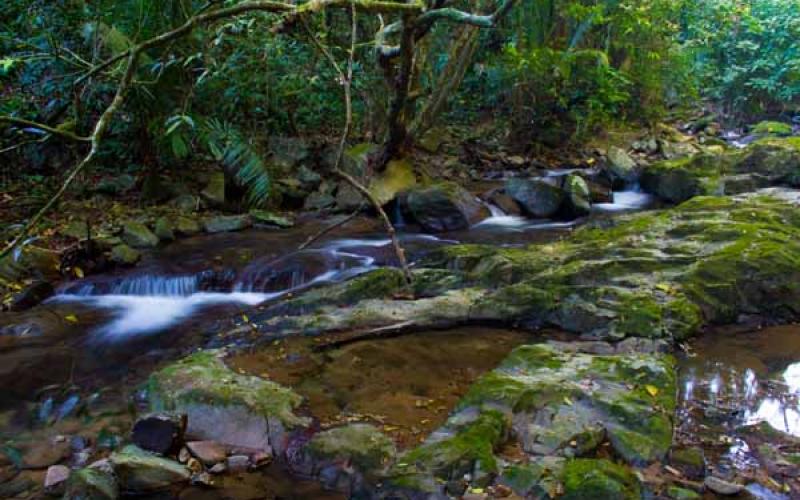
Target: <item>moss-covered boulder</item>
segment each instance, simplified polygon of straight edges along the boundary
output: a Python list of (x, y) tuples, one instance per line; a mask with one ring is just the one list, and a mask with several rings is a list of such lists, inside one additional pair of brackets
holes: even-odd
[(572, 174), (564, 179), (565, 204), (564, 210), (570, 218), (575, 218), (587, 215), (591, 212), (591, 204), (592, 195), (588, 183), (580, 176)]
[(751, 131), (753, 134), (762, 135), (788, 136), (792, 135), (793, 131), (791, 124), (775, 121), (762, 121), (752, 127)]
[(175, 238), (172, 221), (167, 217), (161, 217), (155, 222), (154, 229), (154, 234), (162, 241), (173, 241)]
[(111, 261), (120, 265), (128, 266), (136, 264), (141, 259), (141, 253), (138, 251), (125, 244), (120, 244), (112, 247), (110, 254)]
[(203, 351), (170, 365), (151, 375), (148, 381), (148, 392), (151, 408), (155, 411), (168, 411), (188, 414), (187, 435), (194, 439), (211, 440), (230, 445), (255, 449), (272, 450), (279, 454), (285, 450), (289, 431), (307, 424), (307, 419), (297, 416), (293, 411), (301, 404), (301, 397), (289, 389), (258, 377), (241, 375), (229, 369), (222, 359), (222, 353), (218, 351)]
[(159, 242), (159, 238), (144, 224), (134, 221), (128, 221), (123, 226), (122, 238), (125, 243), (134, 248), (152, 248), (157, 246)]
[(247, 214), (242, 215), (224, 216), (217, 216), (208, 218), (203, 221), (203, 227), (206, 232), (211, 234), (218, 233), (240, 231), (248, 228), (252, 226), (252, 218)]
[(366, 424), (353, 424), (322, 431), (315, 435), (309, 443), (309, 450), (315, 459), (322, 461), (332, 461), (352, 464), (360, 470), (373, 472), (383, 467), (395, 453), (395, 448), (391, 439), (373, 426)]
[(753, 143), (743, 151), (725, 152), (718, 154), (706, 153), (685, 158), (657, 162), (646, 167), (642, 172), (641, 181), (642, 187), (647, 191), (673, 203), (680, 203), (695, 196), (731, 194), (739, 194), (752, 187), (751, 191), (769, 185), (800, 186), (800, 138), (765, 138)]
[(414, 219), (425, 231), (434, 232), (444, 232), (465, 229), (488, 216), (488, 210), (471, 194), (455, 183), (444, 182), (409, 191), (406, 200), (408, 210)]
[(193, 218), (185, 216), (177, 216), (174, 221), (173, 229), (176, 234), (182, 236), (192, 236), (200, 233), (202, 229), (199, 223)]
[(190, 479), (190, 471), (182, 464), (148, 452), (133, 445), (128, 445), (120, 451), (112, 454), (110, 460), (112, 466), (120, 488), (123, 492), (136, 494), (149, 493), (161, 490), (183, 483), (188, 483)]
[(607, 460), (587, 459), (578, 459), (567, 462), (564, 473), (564, 494), (561, 498), (571, 500), (640, 500), (642, 496), (639, 481), (635, 474), (628, 469), (615, 464)]
[(565, 197), (565, 193), (557, 179), (535, 179), (511, 178), (506, 182), (505, 192), (518, 203), (526, 214), (536, 218), (549, 218), (555, 215), (561, 207)]

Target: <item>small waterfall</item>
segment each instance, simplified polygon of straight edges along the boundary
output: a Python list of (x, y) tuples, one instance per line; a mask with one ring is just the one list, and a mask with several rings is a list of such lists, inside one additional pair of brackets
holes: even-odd
[(654, 205), (655, 201), (655, 197), (643, 191), (638, 183), (631, 183), (623, 190), (613, 192), (613, 202), (609, 203), (600, 203), (593, 205), (594, 209), (601, 212), (610, 212), (631, 211), (644, 209)]
[(142, 275), (123, 278), (115, 281), (105, 282), (101, 281), (93, 282), (77, 282), (66, 285), (60, 292), (65, 295), (89, 296), (106, 295), (149, 296), (182, 297), (199, 292), (202, 275), (198, 275), (172, 276)]

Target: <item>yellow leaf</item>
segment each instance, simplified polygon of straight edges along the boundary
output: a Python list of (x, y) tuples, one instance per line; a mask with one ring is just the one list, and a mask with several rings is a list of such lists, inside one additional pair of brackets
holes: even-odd
[(564, 403), (571, 406), (573, 404), (572, 400), (568, 397), (564, 397)]
[(77, 316), (73, 314), (70, 314), (64, 317), (65, 320), (72, 323), (76, 323), (79, 321)]
[(247, 323), (249, 323), (250, 322), (248, 316), (246, 314), (242, 314), (242, 320)]
[(645, 389), (649, 395), (653, 397), (657, 396), (659, 392), (658, 388), (652, 385), (645, 385)]
[(74, 266), (73, 271), (76, 277), (80, 279), (84, 278), (84, 274), (83, 270), (79, 267), (75, 267)]

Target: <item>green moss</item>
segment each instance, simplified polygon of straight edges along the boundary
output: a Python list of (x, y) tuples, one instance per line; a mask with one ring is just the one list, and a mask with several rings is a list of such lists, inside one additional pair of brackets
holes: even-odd
[(752, 127), (752, 133), (759, 134), (783, 136), (787, 136), (791, 135), (793, 131), (791, 125), (786, 123), (773, 121), (763, 121)]
[(190, 404), (204, 404), (214, 406), (242, 406), (266, 417), (277, 417), (285, 426), (292, 427), (305, 422), (292, 411), (301, 404), (302, 398), (291, 390), (273, 382), (256, 377), (240, 375), (229, 369), (222, 360), (218, 351), (201, 351), (168, 366), (150, 376), (147, 384), (151, 405), (156, 411), (177, 409)]
[(325, 459), (345, 460), (351, 463), (363, 473), (369, 473), (379, 470), (395, 453), (394, 443), (388, 437), (372, 426), (363, 424), (353, 424), (324, 431), (315, 435), (309, 444), (309, 449), (314, 456)]
[(577, 459), (568, 462), (565, 468), (563, 479), (564, 485), (564, 499), (573, 500), (639, 500), (641, 496), (641, 489), (638, 479), (627, 467), (620, 466), (606, 460)]

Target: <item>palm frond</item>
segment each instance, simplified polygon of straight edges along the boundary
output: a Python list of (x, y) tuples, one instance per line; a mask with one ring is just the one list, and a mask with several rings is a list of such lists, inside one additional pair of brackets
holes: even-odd
[(253, 143), (231, 123), (212, 118), (205, 121), (203, 128), (203, 141), (214, 158), (222, 164), (226, 171), (232, 174), (238, 184), (246, 190), (246, 200), (248, 205), (254, 208), (263, 207), (269, 199), (272, 184), (269, 169), (262, 156)]

